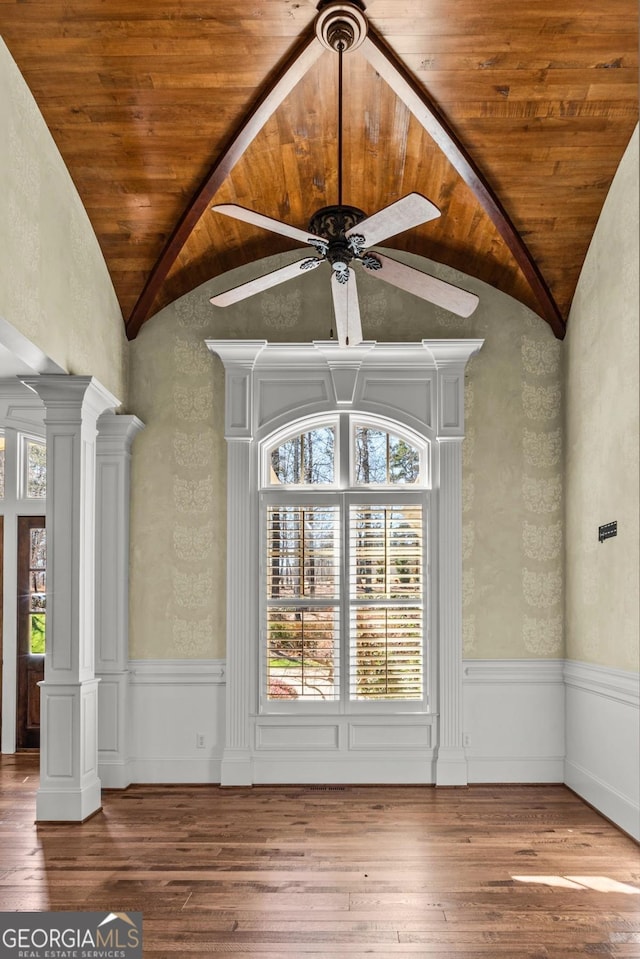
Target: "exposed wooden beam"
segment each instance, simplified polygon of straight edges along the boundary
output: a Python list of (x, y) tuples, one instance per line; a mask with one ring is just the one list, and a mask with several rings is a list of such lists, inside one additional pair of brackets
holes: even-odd
[(254, 105), (214, 165), (175, 227), (147, 280), (142, 292), (126, 324), (127, 337), (133, 340), (148, 317), (154, 301), (178, 255), (201, 216), (217, 191), (246, 149), (270, 117), (325, 50), (315, 36), (307, 34), (279, 70), (273, 82)]
[(425, 90), (417, 84), (413, 77), (370, 26), (368, 35), (359, 49), (374, 69), (404, 103), (439, 147), (452, 165), (471, 189), (479, 202), (490, 217), (507, 245), (527, 280), (540, 306), (540, 314), (547, 321), (558, 338), (563, 339), (566, 331), (566, 324), (540, 271), (525, 243), (504, 208), (481, 172), (436, 105)]

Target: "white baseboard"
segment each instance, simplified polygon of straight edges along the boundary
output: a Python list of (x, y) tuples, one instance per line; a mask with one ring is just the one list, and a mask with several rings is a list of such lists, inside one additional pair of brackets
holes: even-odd
[(114, 762), (106, 761), (102, 761), (99, 756), (98, 767), (98, 775), (104, 789), (124, 789), (131, 783), (131, 763), (127, 761), (123, 762), (118, 761)]
[(635, 839), (640, 841), (640, 806), (629, 797), (620, 793), (609, 784), (599, 779), (591, 772), (569, 760), (565, 760), (564, 783), (582, 798)]
[(474, 755), (468, 757), (468, 773), (469, 783), (541, 783), (558, 784), (563, 782), (564, 772), (564, 757), (560, 755), (555, 757), (519, 756), (480, 756)]
[(198, 759), (175, 756), (168, 757), (138, 758), (131, 761), (130, 766), (131, 783), (148, 784), (156, 783), (173, 784), (216, 784), (221, 782), (221, 756)]

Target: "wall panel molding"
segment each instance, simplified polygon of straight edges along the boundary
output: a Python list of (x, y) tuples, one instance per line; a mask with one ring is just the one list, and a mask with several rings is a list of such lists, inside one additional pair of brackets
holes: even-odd
[(225, 660), (129, 660), (129, 667), (130, 684), (135, 685), (173, 685), (177, 686), (192, 685), (223, 685), (225, 681)]
[(566, 685), (587, 691), (591, 693), (634, 706), (638, 708), (640, 704), (640, 674), (632, 673), (627, 671), (576, 661), (566, 661), (564, 665), (564, 680)]

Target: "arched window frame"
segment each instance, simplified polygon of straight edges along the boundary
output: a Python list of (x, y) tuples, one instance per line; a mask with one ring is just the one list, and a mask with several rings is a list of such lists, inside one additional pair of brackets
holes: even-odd
[[(351, 714), (428, 713), (433, 699), (434, 660), (431, 654), (432, 614), (433, 605), (430, 585), (430, 490), (426, 479), (431, 475), (429, 439), (391, 418), (362, 413), (357, 410), (295, 419), (258, 441), (260, 556), (260, 649), (258, 677), (258, 712), (263, 715), (329, 713)], [(339, 587), (335, 607), (340, 624), (335, 652), (336, 698), (326, 700), (312, 699), (278, 700), (268, 697), (268, 672), (266, 660), (268, 609), (267, 586), (269, 558), (265, 540), (269, 507), (285, 506), (293, 508), (312, 504), (336, 509), (339, 520)], [(421, 640), (420, 645), (421, 693), (408, 698), (382, 699), (352, 696), (354, 679), (351, 675), (353, 640), (350, 613), (360, 606), (350, 586), (354, 572), (349, 547), (350, 509), (374, 504), (383, 507), (416, 507), (420, 509), (422, 546), (420, 606)], [(358, 426), (366, 426), (404, 440), (419, 453), (420, 465), (418, 481), (412, 484), (390, 483), (357, 484), (355, 473), (355, 431)], [(271, 480), (271, 452), (290, 440), (326, 426), (334, 429), (334, 481), (330, 484), (274, 484)], [(382, 609), (394, 605), (382, 601)]]
[[(270, 481), (271, 451), (302, 434), (325, 427), (334, 428), (336, 439), (334, 449), (335, 464), (333, 483), (312, 484), (315, 488), (396, 489), (429, 489), (431, 484), (431, 460), (429, 439), (392, 418), (355, 411), (350, 413), (319, 414), (294, 420), (261, 440), (259, 444), (259, 486), (261, 490), (278, 489), (284, 484), (276, 484)], [(357, 483), (354, 469), (355, 429), (361, 425), (403, 439), (418, 451), (420, 458), (420, 474), (413, 484), (374, 483), (364, 484)], [(306, 489), (309, 484), (286, 484), (292, 488)]]

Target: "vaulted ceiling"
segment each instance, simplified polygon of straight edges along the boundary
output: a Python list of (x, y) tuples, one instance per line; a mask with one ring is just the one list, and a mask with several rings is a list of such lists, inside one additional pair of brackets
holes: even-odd
[[(261, 257), (295, 248), (297, 243), (211, 212), (212, 203), (235, 202), (304, 229), (316, 209), (337, 202), (338, 56), (320, 45), (314, 32), (318, 4), (307, 0), (4, 0), (0, 4), (0, 31), (30, 88), (74, 180), (103, 251), (131, 338), (157, 310), (212, 277)], [(442, 210), (440, 218), (393, 238), (384, 245), (427, 256), (487, 282), (533, 308), (562, 337), (578, 276), (611, 180), (638, 119), (638, 9), (635, 0), (524, 0), (368, 0), (364, 7), (370, 30), (366, 43), (344, 57), (344, 201), (372, 213), (413, 190), (427, 196)]]

